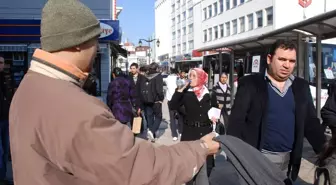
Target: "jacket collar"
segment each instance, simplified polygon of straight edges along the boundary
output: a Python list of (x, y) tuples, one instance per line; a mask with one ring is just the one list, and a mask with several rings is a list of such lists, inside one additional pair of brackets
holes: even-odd
[(64, 59), (60, 58), (56, 56), (51, 53), (38, 49), (36, 49), (33, 55), (31, 63), (30, 70), (44, 75), (53, 78), (68, 81), (76, 84), (82, 87), (88, 77), (88, 73), (85, 73), (75, 66), (70, 64), (69, 62), (65, 62)]

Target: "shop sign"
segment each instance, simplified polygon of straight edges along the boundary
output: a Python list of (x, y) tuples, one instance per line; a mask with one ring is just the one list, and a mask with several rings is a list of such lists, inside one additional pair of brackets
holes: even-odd
[(191, 60), (191, 55), (189, 54), (184, 54), (183, 56), (183, 60)]
[[(33, 19), (0, 19), (0, 42), (40, 42), (41, 33), (40, 32), (40, 28), (41, 20)], [(119, 20), (100, 20), (100, 25), (102, 29), (102, 33), (99, 40), (102, 41), (119, 41)]]
[(198, 52), (197, 50), (193, 50), (192, 53), (192, 57), (202, 57), (203, 56), (202, 52)]
[(260, 69), (260, 55), (256, 56), (253, 56), (252, 59), (252, 73), (259, 73)]
[(311, 5), (312, 1), (313, 0), (298, 0), (299, 5), (304, 8), (306, 8)]
[(109, 36), (113, 34), (114, 30), (110, 25), (106, 24), (101, 22), (100, 25), (102, 32), (99, 38), (104, 38)]

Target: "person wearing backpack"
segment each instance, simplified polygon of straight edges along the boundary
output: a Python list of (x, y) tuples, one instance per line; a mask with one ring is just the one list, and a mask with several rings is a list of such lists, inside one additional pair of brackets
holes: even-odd
[(164, 99), (163, 83), (163, 79), (162, 75), (158, 72), (158, 64), (154, 63), (153, 63), (149, 65), (148, 73), (144, 79), (142, 80), (141, 87), (141, 98), (143, 105), (147, 122), (148, 131), (147, 134), (149, 139), (153, 142), (155, 141), (156, 137), (156, 133), (159, 128), (160, 125), (162, 120), (162, 103)]

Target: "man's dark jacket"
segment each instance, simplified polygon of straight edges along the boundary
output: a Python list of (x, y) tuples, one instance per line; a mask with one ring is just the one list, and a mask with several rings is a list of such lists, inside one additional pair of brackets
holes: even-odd
[[(154, 96), (154, 102), (163, 102), (164, 98), (163, 83), (163, 77), (160, 73), (154, 72), (152, 73), (150, 73), (143, 77), (140, 81), (140, 88), (142, 92), (142, 87), (145, 87), (145, 85), (148, 81), (152, 81), (151, 85), (153, 86), (151, 88), (153, 92), (152, 93)], [(145, 103), (141, 92), (140, 91), (141, 95), (141, 99), (142, 103)], [(139, 82), (139, 79), (138, 80)]]
[[(229, 120), (228, 130), (228, 134), (239, 138), (256, 148), (260, 150), (263, 148), (266, 123), (268, 101), (268, 93), (267, 82), (265, 78), (265, 74), (253, 74), (255, 75), (244, 76), (239, 82), (238, 89), (235, 98), (235, 100)], [(319, 153), (322, 149), (323, 145), (325, 141), (324, 130), (320, 123), (319, 119), (317, 118), (315, 109), (310, 91), (308, 82), (300, 78), (296, 77), (291, 86), (294, 95), (295, 107), (295, 138), (291, 155), (288, 173), (292, 180), (296, 180), (300, 167), (303, 148), (304, 137), (306, 137), (316, 153)]]
[(5, 74), (4, 72), (0, 72), (0, 120), (8, 120), (9, 110), (11, 100), (13, 95), (11, 83), (12, 83), (11, 79), (6, 79)]

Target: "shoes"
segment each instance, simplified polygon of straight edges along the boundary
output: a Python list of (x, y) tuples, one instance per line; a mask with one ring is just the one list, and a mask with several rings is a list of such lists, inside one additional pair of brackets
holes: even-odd
[(151, 142), (155, 142), (155, 138), (153, 133), (150, 131), (148, 131), (147, 133), (147, 137), (150, 141), (151, 139)]
[(173, 141), (177, 141), (179, 139), (177, 137), (173, 137)]

